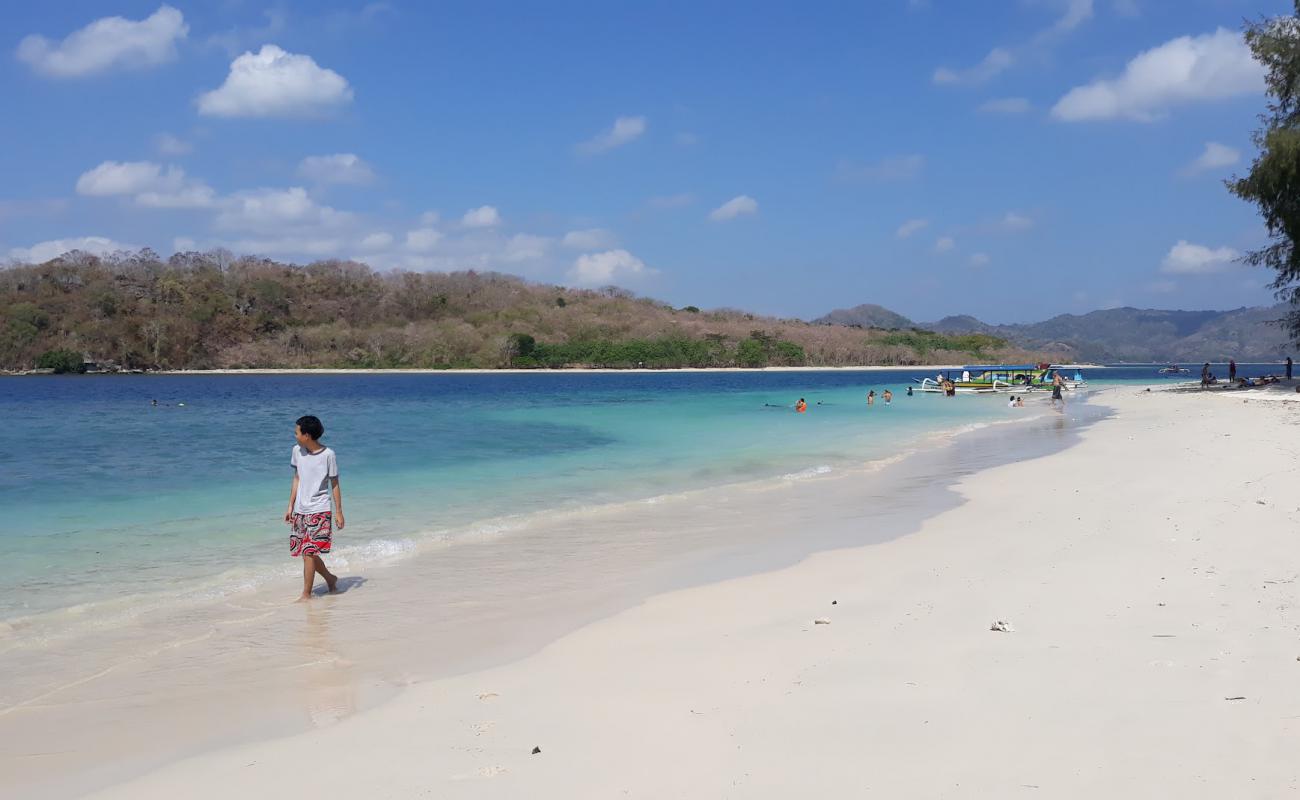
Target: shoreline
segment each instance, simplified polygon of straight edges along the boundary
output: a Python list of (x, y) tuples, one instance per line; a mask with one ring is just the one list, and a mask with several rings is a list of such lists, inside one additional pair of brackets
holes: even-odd
[[(908, 458), (865, 463), (861, 468), (825, 474), (799, 474), (572, 513), (558, 523), (523, 538), (512, 532), (513, 548), (567, 547), (553, 538), (560, 530), (596, 526), (603, 532), (613, 525), (614, 538), (603, 549), (609, 549), (616, 561), (594, 561), (565, 570), (572, 578), (584, 570), (610, 576), (594, 584), (579, 585), (530, 597), (526, 590), (535, 580), (516, 574), (509, 579), (524, 593), (512, 601), (502, 596), (500, 613), (477, 601), (466, 610), (490, 622), (487, 642), (475, 628), (424, 618), (416, 630), (397, 632), (385, 624), (386, 636), (403, 641), (403, 648), (424, 652), (432, 646), (430, 639), (471, 643), (479, 652), (449, 662), (444, 658), (424, 663), (424, 674), (411, 674), (408, 667), (394, 683), (391, 669), (375, 667), (388, 657), (379, 653), (378, 659), (346, 650), (338, 642), (376, 635), (335, 618), (327, 653), (316, 656), (294, 656), (308, 662), (345, 660), (349, 666), (338, 671), (354, 696), (343, 704), (363, 710), (390, 702), (412, 680), (425, 681), (508, 663), (529, 656), (566, 634), (637, 605), (647, 598), (686, 586), (701, 586), (724, 578), (753, 574), (784, 567), (813, 552), (842, 546), (862, 535), (835, 521), (849, 502), (831, 503), (837, 511), (828, 515), (826, 497), (857, 496), (862, 492), (853, 485), (867, 475), (872, 485), (885, 492), (888, 486), (914, 493), (914, 500), (897, 504), (892, 515), (879, 518), (897, 520), (871, 537), (873, 540), (908, 534), (925, 518), (956, 502), (947, 488), (957, 478), (950, 472), (954, 443), (964, 444), (976, 466), (997, 453), (977, 443), (1006, 438), (1006, 425), (1015, 430), (1046, 424), (1055, 418), (1048, 414), (929, 433), (909, 447)], [(249, 724), (212, 740), (199, 741), (198, 749), (183, 749), (162, 761), (131, 761), (102, 776), (112, 783), (170, 761), (245, 741), (280, 737), (315, 726), (314, 722), (292, 722), (292, 716), (268, 711), (261, 724)], [(458, 571), (471, 576), (471, 583), (495, 580), (475, 554), (489, 543), (468, 543), (431, 553), (431, 561), (394, 566), (411, 586), (446, 585)], [(825, 522), (809, 531), (809, 537), (788, 537), (787, 529), (772, 524), (769, 534), (732, 530), (727, 520), (733, 512), (701, 513), (697, 510), (721, 505), (749, 508), (750, 519), (767, 516), (750, 507), (780, 509), (797, 499), (796, 508), (806, 508)], [(364, 624), (373, 609), (415, 606), (405, 588), (387, 586), (393, 582), (374, 572), (370, 585), (353, 595), (309, 604), (326, 610), (327, 616), (350, 611), (359, 613)], [(650, 556), (645, 544), (624, 538), (616, 532), (626, 529), (628, 535), (639, 537), (642, 524), (654, 529), (679, 527), (668, 520), (690, 520), (687, 530), (699, 530), (703, 541), (691, 543), (695, 550)], [(292, 609), (241, 601), (238, 617), (275, 613), (273, 624), (259, 638), (291, 638), (303, 626)], [(188, 681), (198, 680), (199, 673), (211, 678), (237, 666), (222, 666), (221, 659), (207, 660), (193, 678), (184, 662), (164, 670), (166, 662), (149, 666), (150, 671), (185, 675)], [(135, 684), (131, 664), (106, 679), (109, 682), (95, 691), (130, 695)], [(193, 697), (175, 699), (184, 712), (169, 721), (167, 727), (200, 715), (208, 699), (193, 708)], [(659, 551), (679, 547), (656, 533), (649, 544)], [(216, 681), (237, 691), (248, 676)], [(328, 669), (311, 679), (335, 686)], [(260, 666), (276, 675), (278, 672), (274, 655)], [(539, 607), (522, 614), (513, 609), (520, 601)], [(44, 796), (72, 796), (47, 785)], [(211, 627), (211, 622), (186, 627), (199, 633)], [(235, 713), (239, 702), (222, 708), (222, 715)], [(166, 686), (155, 685), (150, 690), (166, 698)], [(370, 642), (379, 651), (389, 646), (380, 638)], [(442, 560), (445, 572), (425, 572)], [(448, 589), (450, 598), (474, 596)], [(67, 724), (77, 715), (75, 706), (69, 706)], [(84, 772), (92, 765), (78, 762), (76, 771)], [(289, 693), (277, 699), (298, 696), (284, 686), (279, 689)], [(218, 637), (228, 623), (217, 622)], [(62, 741), (63, 747), (75, 748), (75, 742)], [(419, 603), (439, 602), (437, 595)]]
[[(432, 375), (440, 374), (463, 375), (497, 374), (636, 374), (806, 372), (828, 372), (960, 370), (965, 364), (937, 365), (825, 366), (803, 366), (747, 368), (740, 367), (627, 368), (589, 368), (573, 367), (554, 369), (531, 368), (467, 369), (383, 368), (261, 368), (194, 370), (160, 370), (116, 373), (104, 372), (86, 373), (87, 376), (129, 375), (133, 376), (164, 375), (175, 376), (285, 374), (289, 375), (320, 374), (409, 374)], [(1106, 369), (1107, 365), (1091, 364), (1057, 364), (1062, 369)], [(0, 377), (44, 377), (53, 373), (26, 373), (0, 372)]]
[[(668, 592), (572, 632), (519, 661), (412, 686), (382, 706), (305, 734), (208, 752), (103, 792), (98, 797), (218, 796), (311, 790), (495, 797), (798, 795), (1001, 796), (1040, 788), (1052, 797), (1277, 796), (1296, 791), (1300, 774), (1286, 746), (1300, 728), (1300, 699), (1294, 694), (1297, 585), (1291, 571), (1290, 452), (1275, 440), (1279, 421), (1295, 424), (1300, 405), (1228, 402), (1124, 387), (1101, 394), (1116, 414), (1082, 431), (1080, 442), (1046, 459), (1022, 460), (956, 476), (957, 504), (924, 518), (919, 531), (880, 542), (815, 553), (788, 567)], [(327, 752), (333, 769), (316, 779), (288, 766)], [(989, 632), (990, 621), (1010, 620), (1011, 633)]]

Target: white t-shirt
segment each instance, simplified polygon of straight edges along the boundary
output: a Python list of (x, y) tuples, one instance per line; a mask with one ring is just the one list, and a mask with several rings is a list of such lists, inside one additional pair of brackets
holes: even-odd
[(332, 449), (325, 447), (314, 454), (295, 444), (291, 450), (291, 466), (296, 470), (299, 481), (293, 512), (301, 514), (313, 514), (332, 511), (331, 479), (339, 476), (335, 454)]

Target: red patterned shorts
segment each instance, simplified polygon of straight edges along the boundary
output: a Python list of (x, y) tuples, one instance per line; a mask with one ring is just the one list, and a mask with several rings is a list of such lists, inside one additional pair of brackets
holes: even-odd
[(293, 557), (330, 553), (332, 541), (332, 512), (322, 512), (320, 513), (304, 514), (294, 513), (292, 522), (290, 538), (290, 552)]

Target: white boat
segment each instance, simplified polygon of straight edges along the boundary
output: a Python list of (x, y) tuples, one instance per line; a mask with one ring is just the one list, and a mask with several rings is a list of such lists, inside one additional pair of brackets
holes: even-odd
[(922, 379), (913, 379), (920, 384), (920, 391), (930, 393), (945, 393), (944, 383), (950, 383), (955, 394), (1013, 393), (1052, 390), (1054, 374), (1060, 374), (1065, 389), (1076, 389), (1086, 385), (1086, 380), (1079, 369), (1075, 368), (1072, 376), (1068, 377), (1064, 367), (1057, 365), (1039, 364), (1035, 365), (983, 365), (963, 367), (959, 375), (951, 371)]

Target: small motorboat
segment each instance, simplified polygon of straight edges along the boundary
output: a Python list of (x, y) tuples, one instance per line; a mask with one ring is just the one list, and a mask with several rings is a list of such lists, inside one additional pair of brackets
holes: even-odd
[(1158, 370), (1158, 374), (1191, 374), (1191, 369), (1180, 367), (1176, 365), (1169, 365)]

